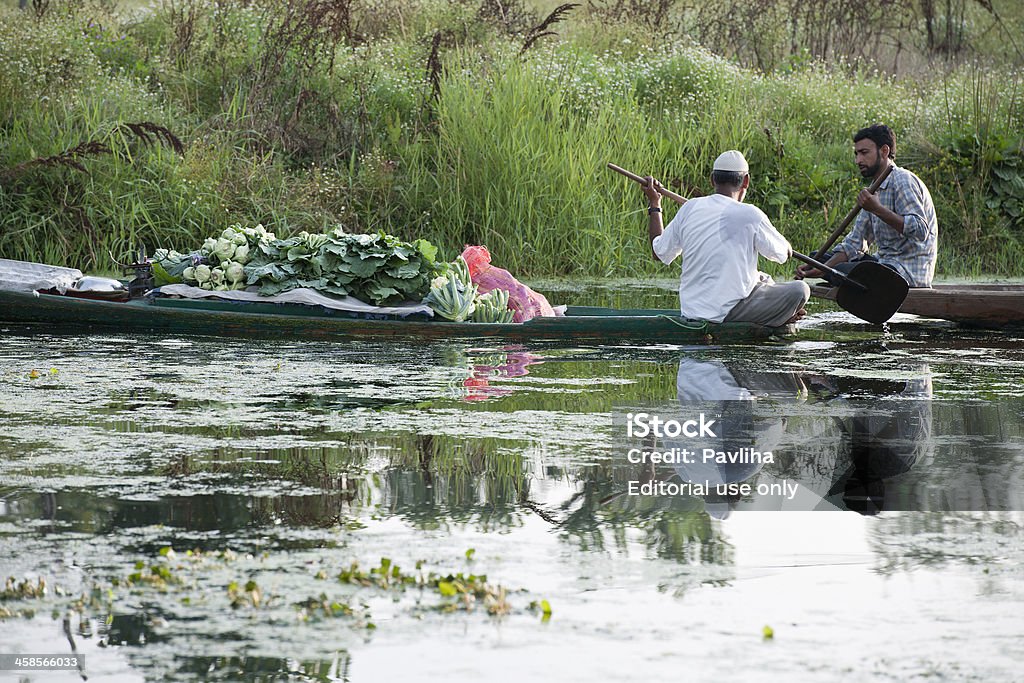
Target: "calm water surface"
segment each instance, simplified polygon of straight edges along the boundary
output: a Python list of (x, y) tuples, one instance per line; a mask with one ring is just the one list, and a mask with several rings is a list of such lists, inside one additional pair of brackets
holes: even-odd
[[(0, 653), (85, 653), (83, 672), (9, 674), (11, 680), (522, 680), (595, 681), (686, 677), (729, 681), (914, 680), (1023, 681), (1024, 634), (1024, 334), (973, 332), (902, 316), (883, 329), (861, 325), (841, 311), (815, 310), (799, 340), (762, 346), (674, 347), (358, 343), (251, 342), (197, 337), (153, 338), (108, 334), (68, 337), (28, 328), (0, 330), (0, 578), (14, 577), (0, 595)], [(618, 447), (612, 412), (623, 405), (674, 405), (702, 386), (727, 390), (778, 407), (777, 462), (742, 474), (751, 483), (793, 478), (818, 487), (818, 511), (752, 512), (750, 500), (693, 496), (629, 496), (628, 481), (686, 479), (679, 468), (629, 464)], [(674, 306), (674, 283), (617, 285), (588, 291), (549, 284), (552, 302)], [(489, 588), (469, 599), (458, 593), (471, 576)], [(854, 455), (871, 438), (868, 465)]]

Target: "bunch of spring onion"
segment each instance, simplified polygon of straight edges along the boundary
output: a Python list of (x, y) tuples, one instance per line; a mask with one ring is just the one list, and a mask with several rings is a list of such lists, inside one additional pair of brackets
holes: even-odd
[(509, 323), (513, 321), (514, 313), (509, 307), (509, 291), (500, 289), (496, 289), (477, 297), (472, 318), (473, 322), (494, 323)]

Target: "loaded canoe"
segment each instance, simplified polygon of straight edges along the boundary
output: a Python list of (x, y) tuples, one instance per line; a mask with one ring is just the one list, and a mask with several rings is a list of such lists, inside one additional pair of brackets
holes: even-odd
[(362, 338), (417, 340), (493, 338), (523, 341), (528, 340), (665, 343), (670, 344), (730, 343), (764, 340), (796, 333), (796, 325), (772, 328), (746, 323), (710, 323), (680, 318), (678, 311), (658, 309), (613, 309), (593, 307), (569, 307), (564, 317), (536, 318), (525, 323), (460, 323), (424, 318), (374, 318), (319, 307), (294, 304), (228, 302), (208, 299), (141, 298), (120, 302), (29, 292), (0, 291), (0, 329), (5, 324), (45, 324), (48, 330), (83, 331), (95, 330), (145, 333), (323, 340)]
[[(1024, 285), (1016, 284), (940, 284), (928, 289), (911, 288), (898, 312), (930, 318), (942, 319), (973, 327), (996, 328), (1024, 327)], [(826, 300), (835, 300), (837, 289), (826, 284), (818, 284), (811, 287), (812, 296)]]

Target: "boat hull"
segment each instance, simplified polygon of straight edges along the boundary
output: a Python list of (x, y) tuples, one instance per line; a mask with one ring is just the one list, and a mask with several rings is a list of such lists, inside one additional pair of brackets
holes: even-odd
[(743, 323), (709, 323), (687, 320), (666, 309), (622, 310), (571, 306), (563, 318), (537, 318), (522, 324), (459, 323), (424, 319), (372, 319), (316, 307), (262, 303), (242, 304), (211, 300), (139, 299), (123, 302), (99, 301), (58, 295), (0, 291), (0, 324), (45, 324), (50, 329), (85, 331), (98, 330), (143, 333), (321, 340), (364, 338), (410, 341), (418, 340), (495, 338), (522, 341), (526, 340), (666, 343), (671, 344), (726, 343), (765, 340), (796, 333), (795, 325), (773, 328)]
[[(898, 312), (952, 321), (968, 326), (999, 329), (1024, 326), (1024, 285), (992, 284), (966, 285), (945, 284), (927, 288), (911, 288)], [(812, 296), (821, 299), (834, 301), (838, 289), (825, 285), (818, 284), (811, 287)]]

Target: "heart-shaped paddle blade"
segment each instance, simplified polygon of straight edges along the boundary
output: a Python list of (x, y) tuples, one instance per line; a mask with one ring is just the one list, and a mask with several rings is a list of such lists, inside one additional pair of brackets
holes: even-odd
[(836, 295), (836, 302), (844, 309), (863, 320), (877, 324), (886, 322), (896, 313), (906, 298), (909, 288), (907, 281), (893, 269), (876, 262), (866, 261), (857, 264), (848, 274), (849, 279), (862, 285), (864, 289), (843, 280)]

